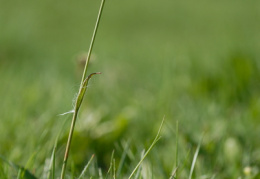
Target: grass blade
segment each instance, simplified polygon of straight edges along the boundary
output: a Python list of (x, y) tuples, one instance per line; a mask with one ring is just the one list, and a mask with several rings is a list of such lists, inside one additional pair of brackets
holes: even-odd
[(119, 164), (118, 169), (116, 173), (116, 177), (120, 177), (119, 176), (122, 170), (124, 161), (125, 161), (128, 150), (129, 150), (130, 143), (129, 140), (126, 144), (126, 147), (125, 145), (124, 150), (121, 158)]
[(89, 79), (95, 74), (99, 74), (97, 73), (93, 73), (91, 74), (86, 78), (87, 71), (90, 58), (93, 47), (95, 40), (96, 35), (103, 9), (105, 2), (105, 0), (102, 0), (98, 15), (96, 23), (92, 37), (89, 49), (88, 54), (85, 65), (84, 70), (82, 77), (81, 84), (77, 98), (72, 119), (71, 126), (67, 143), (65, 152), (64, 157), (61, 174), (61, 179), (64, 179), (67, 163), (68, 158), (71, 144), (72, 138), (74, 131), (75, 124), (77, 117), (79, 109), (83, 100), (84, 95), (86, 90)]
[(50, 178), (54, 179), (55, 177), (55, 164), (56, 152), (58, 140), (58, 137), (55, 142), (55, 143), (52, 153), (50, 162), (48, 172), (48, 177), (46, 178), (50, 179)]
[[(134, 179), (138, 179), (140, 175), (142, 167), (139, 167), (137, 171)], [(142, 159), (145, 153), (145, 150), (143, 150), (141, 154), (141, 157)]]
[(82, 178), (87, 170), (95, 155), (93, 154), (87, 164), (84, 168), (82, 172), (78, 178), (78, 179)]
[(196, 163), (199, 152), (203, 137), (202, 138), (199, 144), (200, 145), (198, 145), (194, 155), (191, 167), (189, 177), (189, 179), (193, 178), (192, 177), (193, 172), (195, 167), (195, 163)]
[(105, 179), (107, 179), (110, 172), (113, 166), (114, 153), (114, 149), (111, 156), (111, 157), (109, 169), (108, 169)]
[(130, 175), (128, 179), (132, 178), (134, 174), (137, 170), (143, 161), (149, 153), (153, 147), (158, 141), (160, 138), (160, 134), (165, 118), (163, 118), (163, 119), (157, 134), (151, 145), (145, 153), (139, 162)]
[(116, 170), (115, 159), (113, 159), (113, 179), (116, 179)]
[(176, 167), (172, 172), (172, 173), (169, 179), (177, 179), (177, 173), (178, 167)]

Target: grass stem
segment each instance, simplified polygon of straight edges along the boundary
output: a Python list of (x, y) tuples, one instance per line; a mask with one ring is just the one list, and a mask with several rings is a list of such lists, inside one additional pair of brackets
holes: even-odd
[(78, 113), (80, 107), (86, 90), (89, 79), (95, 74), (101, 74), (99, 73), (93, 73), (91, 74), (86, 78), (87, 71), (90, 58), (93, 47), (95, 40), (96, 35), (100, 21), (105, 1), (106, 0), (102, 0), (98, 15), (96, 23), (92, 37), (89, 49), (88, 54), (85, 65), (84, 70), (82, 77), (81, 83), (78, 95), (76, 101), (76, 103), (74, 107), (74, 111), (72, 120), (69, 134), (65, 152), (62, 168), (61, 175), (61, 179), (64, 179), (65, 175), (65, 174), (70, 148), (71, 143), (74, 131), (76, 119), (77, 119)]

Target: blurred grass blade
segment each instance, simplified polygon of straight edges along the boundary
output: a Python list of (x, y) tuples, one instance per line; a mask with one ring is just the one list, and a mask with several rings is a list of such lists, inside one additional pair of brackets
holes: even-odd
[(18, 170), (17, 179), (21, 179), (25, 177), (22, 176), (22, 172), (21, 169)]
[(116, 168), (115, 159), (113, 159), (113, 179), (116, 179)]
[(108, 178), (109, 174), (113, 167), (114, 151), (113, 149), (110, 162), (110, 165), (105, 178), (106, 179)]
[(10, 178), (7, 176), (7, 171), (6, 173), (3, 163), (4, 162), (0, 162), (0, 178), (6, 179)]
[(73, 110), (71, 110), (69, 111), (58, 115), (60, 116), (67, 115), (65, 114), (70, 114), (76, 112)]
[(98, 169), (99, 179), (103, 179), (103, 176), (101, 168)]
[[(137, 171), (134, 179), (138, 179), (140, 175), (142, 167), (143, 166), (140, 166)], [(142, 159), (145, 153), (145, 150), (143, 150), (141, 154), (141, 157)]]
[(116, 177), (120, 177), (119, 176), (121, 173), (123, 167), (124, 161), (125, 161), (128, 150), (129, 150), (130, 142), (129, 141), (127, 142), (125, 147), (121, 158), (119, 164), (118, 169), (116, 173)]
[(55, 177), (55, 164), (56, 152), (58, 140), (58, 136), (57, 139), (56, 139), (54, 147), (52, 153), (50, 162), (48, 172), (47, 179), (54, 179)]
[(178, 167), (176, 167), (172, 172), (172, 173), (169, 179), (177, 179), (177, 173)]
[(128, 179), (132, 178), (134, 174), (137, 170), (143, 161), (149, 153), (153, 147), (158, 141), (160, 139), (160, 135), (161, 131), (165, 118), (164, 117), (160, 126), (157, 134), (151, 145), (146, 152), (139, 162), (130, 175)]
[(195, 167), (195, 163), (196, 163), (199, 152), (203, 137), (202, 138), (200, 141), (199, 145), (198, 145), (194, 155), (191, 167), (189, 177), (189, 179), (193, 178), (192, 177), (193, 172)]
[(189, 177), (189, 179), (193, 178), (192, 177), (192, 176), (194, 169), (195, 165), (198, 155), (200, 148), (200, 144), (199, 144), (194, 155), (191, 167)]
[(28, 170), (23, 167), (16, 164), (8, 160), (4, 157), (1, 155), (0, 154), (0, 159), (6, 163), (10, 166), (18, 171), (18, 176), (16, 176), (20, 178), (18, 179), (37, 179), (37, 177), (36, 177)]
[(87, 164), (84, 168), (82, 172), (78, 178), (79, 179), (81, 179), (84, 175), (87, 170), (95, 155), (93, 154)]

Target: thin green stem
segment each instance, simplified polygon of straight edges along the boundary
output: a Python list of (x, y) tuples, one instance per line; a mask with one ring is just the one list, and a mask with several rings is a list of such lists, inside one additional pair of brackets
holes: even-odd
[(74, 111), (72, 120), (69, 134), (65, 152), (62, 168), (61, 175), (61, 179), (64, 179), (65, 175), (66, 168), (69, 154), (71, 143), (74, 131), (76, 121), (81, 104), (86, 90), (89, 79), (95, 74), (101, 74), (99, 73), (93, 73), (91, 74), (86, 78), (87, 71), (90, 58), (93, 47), (95, 40), (96, 35), (99, 24), (103, 9), (105, 1), (106, 0), (102, 0), (98, 15), (98, 16), (94, 30), (87, 57), (84, 70), (82, 77), (80, 88), (78, 94), (74, 108)]
[(99, 26), (100, 20), (103, 10), (104, 4), (105, 4), (105, 0), (102, 0), (98, 15), (94, 30), (91, 41), (87, 57), (85, 65), (84, 70), (82, 77), (81, 84), (82, 84), (86, 77), (87, 73), (88, 66), (90, 59), (92, 51), (96, 36), (97, 30)]

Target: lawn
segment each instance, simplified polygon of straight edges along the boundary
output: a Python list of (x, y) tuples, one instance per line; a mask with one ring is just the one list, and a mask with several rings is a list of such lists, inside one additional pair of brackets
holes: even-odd
[[(189, 178), (192, 162), (198, 145), (200, 147), (192, 178), (204, 179), (208, 178), (223, 179), (237, 178), (254, 179), (260, 178), (260, 28), (260, 1), (227, 0), (223, 1), (173, 1), (167, 0), (157, 1), (153, 0), (136, 1), (107, 0), (91, 58), (89, 72), (103, 72), (91, 79), (77, 122), (68, 163), (67, 178), (77, 178), (93, 154), (95, 155), (86, 173), (85, 178), (101, 178), (102, 172), (104, 179), (109, 168), (113, 150), (117, 178), (127, 178), (139, 161), (143, 150), (147, 150), (158, 132), (161, 121), (165, 118), (160, 140), (156, 144), (141, 165), (138, 178), (169, 178), (178, 164), (177, 177), (181, 179)], [(24, 167), (38, 178), (44, 178), (56, 139), (59, 135), (56, 154), (55, 177), (59, 177), (72, 114), (58, 115), (71, 110), (79, 87), (84, 65), (83, 60), (86, 56), (98, 11), (100, 1), (79, 0), (74, 2), (70, 1), (13, 1), (1, 0), (0, 13), (0, 151), (0, 178), (15, 178), (19, 171), (10, 166), (4, 159)]]

